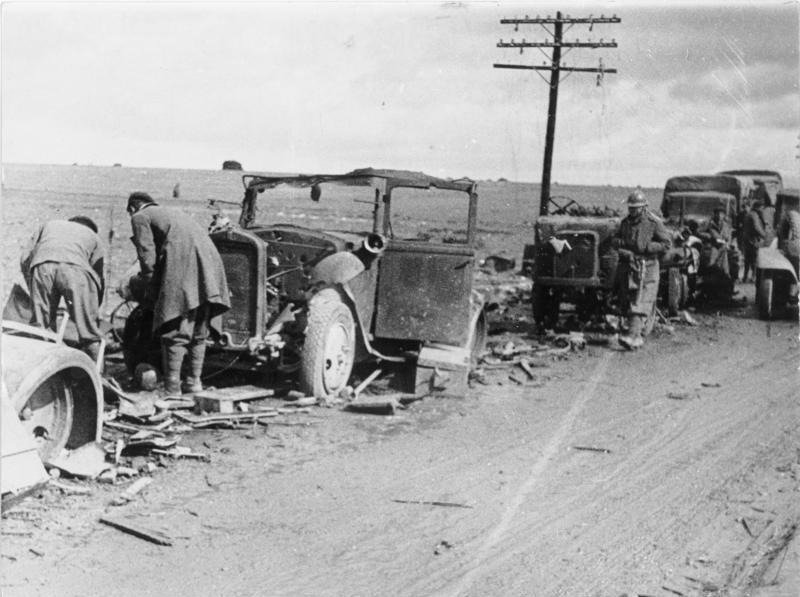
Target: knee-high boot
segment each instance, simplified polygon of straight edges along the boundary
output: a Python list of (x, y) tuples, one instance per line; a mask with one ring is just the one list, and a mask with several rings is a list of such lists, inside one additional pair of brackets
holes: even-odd
[(179, 345), (173, 345), (162, 341), (162, 353), (163, 375), (166, 395), (181, 395), (181, 369), (184, 357), (186, 354), (186, 347)]
[(186, 380), (185, 391), (189, 393), (197, 393), (203, 390), (201, 379), (206, 349), (206, 345), (204, 341), (189, 344), (190, 373)]

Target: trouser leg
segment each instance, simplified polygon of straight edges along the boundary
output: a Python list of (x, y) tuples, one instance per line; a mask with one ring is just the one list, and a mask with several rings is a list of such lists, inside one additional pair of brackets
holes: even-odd
[(628, 333), (620, 337), (619, 342), (628, 349), (634, 349), (640, 347), (643, 343), (643, 332), (646, 318), (651, 315), (657, 298), (659, 282), (659, 265), (657, 260), (650, 259), (640, 263), (639, 282), (635, 298), (631, 303), (628, 319)]
[(210, 313), (207, 303), (187, 315), (187, 319), (193, 323), (193, 331), (191, 339), (188, 345), (190, 369), (190, 373), (186, 381), (186, 391), (193, 393), (199, 392), (203, 390), (201, 379), (203, 368), (206, 349), (206, 340), (208, 336)]
[(32, 269), (29, 289), (32, 303), (32, 318), (31, 323), (40, 327), (57, 331), (57, 310), (61, 296), (55, 281), (55, 269), (57, 264), (46, 262), (36, 266)]
[(177, 395), (181, 394), (181, 371), (183, 363), (191, 337), (193, 327), (185, 316), (166, 323), (162, 328), (161, 338), (163, 374), (166, 394)]

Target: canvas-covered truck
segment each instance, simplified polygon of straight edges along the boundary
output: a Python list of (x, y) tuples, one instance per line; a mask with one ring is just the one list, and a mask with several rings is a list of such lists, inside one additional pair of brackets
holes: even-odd
[(800, 276), (800, 193), (795, 190), (780, 191), (776, 196), (776, 236), (768, 246), (759, 248), (756, 263), (756, 305), (759, 317), (768, 320), (774, 318), (788, 306), (798, 305), (798, 280)]
[[(666, 226), (675, 232), (676, 245), (662, 259), (662, 286), (667, 286), (668, 302), (671, 310), (682, 307), (686, 299), (697, 295), (712, 298), (730, 298), (734, 290), (734, 283), (738, 275), (741, 256), (736, 238), (740, 223), (741, 207), (747, 199), (747, 187), (738, 177), (713, 175), (673, 176), (665, 185), (661, 206), (661, 212)], [(713, 217), (716, 210), (721, 210), (732, 229), (732, 240), (724, 245), (704, 239), (703, 231)], [(669, 289), (679, 284), (686, 287), (674, 292)]]
[[(782, 177), (779, 172), (770, 170), (743, 169), (741, 170), (729, 170), (716, 173), (719, 175), (734, 176), (742, 182), (746, 195), (741, 208), (744, 212), (750, 208), (753, 200), (760, 199), (763, 204), (763, 211), (768, 243), (774, 237), (778, 214), (776, 207), (778, 195), (784, 188)], [(740, 216), (744, 215), (740, 211)]]
[[(266, 373), (297, 373), (301, 390), (313, 396), (335, 395), (347, 385), (355, 363), (372, 360), (408, 365), (411, 372), (410, 391), (424, 391), (436, 372), (450, 371), (450, 392), (465, 388), (469, 365), (476, 359), (485, 339), (485, 317), (482, 298), (473, 288), (478, 195), (476, 183), (468, 179), (446, 180), (415, 172), (366, 168), (339, 175), (320, 174), (281, 176), (246, 175), (238, 224), (217, 224), (210, 235), (222, 258), (231, 295), (231, 309), (222, 315), (207, 350), (206, 363), (208, 370), (227, 368)], [(147, 313), (140, 309), (129, 316), (123, 341), (129, 367), (145, 360), (158, 367), (158, 346), (147, 332)], [(420, 232), (424, 216), (433, 208), (450, 213), (452, 229)], [(279, 215), (291, 214), (304, 225), (280, 222)], [(403, 209), (412, 203), (417, 211)]]

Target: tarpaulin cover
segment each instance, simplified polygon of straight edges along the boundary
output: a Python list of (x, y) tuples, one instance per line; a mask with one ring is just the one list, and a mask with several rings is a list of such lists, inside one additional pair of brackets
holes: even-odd
[(681, 176), (670, 178), (665, 185), (664, 193), (664, 197), (671, 193), (693, 191), (714, 191), (722, 193), (727, 193), (734, 196), (735, 198), (740, 199), (747, 193), (746, 185), (739, 178), (732, 176), (698, 175), (691, 176)]

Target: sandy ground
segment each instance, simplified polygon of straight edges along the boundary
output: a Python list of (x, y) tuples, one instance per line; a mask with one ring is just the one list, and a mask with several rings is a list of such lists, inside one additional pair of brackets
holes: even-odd
[[(509, 368), (487, 372), (488, 385), (476, 385), (465, 397), (428, 397), (390, 418), (320, 408), (254, 429), (192, 431), (180, 443), (210, 455), (210, 463), (177, 461), (155, 471), (152, 484), (127, 506), (109, 505), (125, 486), (86, 483), (92, 494), (66, 496), (48, 487), (3, 516), (2, 593), (5, 597), (94, 595), (371, 596), (723, 596), (781, 597), (800, 594), (797, 540), (790, 542), (800, 518), (800, 353), (796, 322), (758, 322), (752, 306), (753, 285), (741, 286), (747, 301), (743, 307), (694, 314), (700, 325), (658, 329), (642, 351), (625, 353), (612, 346), (591, 346), (537, 370), (542, 387), (522, 387), (509, 380)], [(33, 221), (16, 207), (31, 205), (27, 196), (4, 196), (4, 283), (14, 278), (16, 247), (29, 233)], [(132, 515), (145, 525), (164, 529), (173, 539), (173, 546), (157, 546), (98, 523), (106, 516)], [(519, 256), (529, 230), (487, 220), (486, 249)], [(112, 261), (118, 274), (133, 256), (122, 221), (106, 224), (120, 229), (112, 246)], [(493, 342), (532, 341), (524, 324), (515, 332), (489, 338)], [(43, 197), (38, 218), (60, 213), (59, 199)], [(446, 502), (457, 506), (401, 502)]]
[[(544, 387), (523, 387), (510, 382), (507, 370), (492, 371), (484, 384), (460, 398), (427, 398), (392, 418), (318, 408), (293, 420), (300, 425), (259, 428), (253, 432), (195, 431), (183, 443), (211, 454), (211, 463), (179, 462), (156, 472), (152, 485), (133, 503), (117, 508), (108, 504), (121, 488), (93, 485), (93, 495), (62, 497), (49, 488), (3, 522), (5, 535), (3, 543), (3, 595), (405, 595), (409, 596), (556, 595), (797, 595), (797, 545), (786, 547), (800, 518), (800, 448), (797, 327), (790, 321), (763, 324), (747, 306), (722, 313), (698, 313), (698, 327), (677, 325), (672, 333), (662, 328), (640, 352), (630, 353), (595, 345), (541, 370)], [(103, 514), (136, 514), (150, 525), (168, 529), (174, 545), (156, 546), (97, 523)], [(399, 502), (394, 500), (448, 502), (462, 507)], [(524, 330), (508, 338), (526, 339)]]

